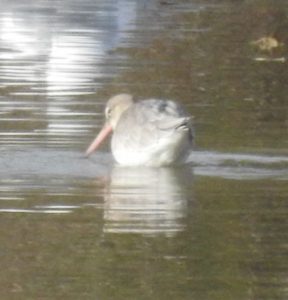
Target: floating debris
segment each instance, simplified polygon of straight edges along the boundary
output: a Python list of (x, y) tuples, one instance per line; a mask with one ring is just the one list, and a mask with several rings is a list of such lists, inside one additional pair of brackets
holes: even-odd
[(283, 45), (283, 44), (279, 42), (276, 38), (269, 36), (265, 36), (267, 37), (263, 37), (255, 41), (251, 42), (252, 45), (256, 46), (259, 50), (263, 51), (270, 52), (274, 49), (278, 48)]
[(258, 57), (254, 58), (255, 61), (262, 62), (278, 62), (285, 63), (286, 61), (286, 57), (270, 58), (272, 57)]

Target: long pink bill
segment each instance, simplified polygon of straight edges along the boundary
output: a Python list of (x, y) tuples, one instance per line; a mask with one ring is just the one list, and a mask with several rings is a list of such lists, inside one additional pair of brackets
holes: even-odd
[(88, 156), (93, 152), (95, 151), (108, 135), (112, 132), (112, 128), (111, 125), (107, 124), (106, 124), (99, 133), (95, 139), (90, 145), (86, 151), (86, 156)]

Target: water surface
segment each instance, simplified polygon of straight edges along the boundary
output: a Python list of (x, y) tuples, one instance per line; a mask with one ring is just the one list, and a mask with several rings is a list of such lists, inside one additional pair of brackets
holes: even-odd
[[(287, 117), (287, 3), (283, 1), (254, 1), (250, 3), (239, 1), (160, 1), (44, 1), (14, 1), (2, 2), (0, 17), (0, 219), (1, 299), (206, 299), (287, 299), (287, 198), (288, 194)], [(126, 168), (115, 165), (107, 143), (89, 159), (84, 157), (84, 150), (103, 123), (103, 109), (108, 96), (126, 91), (141, 99), (147, 97), (171, 98), (183, 103), (195, 118), (196, 143), (187, 166), (174, 168)], [(275, 48), (264, 47), (258, 42), (272, 36), (277, 42)]]

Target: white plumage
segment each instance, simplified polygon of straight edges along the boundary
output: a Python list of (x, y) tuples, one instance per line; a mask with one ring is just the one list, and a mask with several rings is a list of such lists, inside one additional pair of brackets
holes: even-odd
[(193, 137), (192, 118), (184, 109), (180, 104), (170, 100), (150, 99), (134, 102), (132, 96), (127, 94), (121, 94), (113, 97), (108, 101), (105, 109), (106, 123), (103, 128), (87, 150), (85, 154), (89, 155), (96, 149), (109, 133), (113, 131), (111, 146), (113, 155), (115, 159), (119, 164), (127, 166), (137, 166), (141, 165), (148, 166), (165, 166), (174, 164), (183, 163), (191, 151)]

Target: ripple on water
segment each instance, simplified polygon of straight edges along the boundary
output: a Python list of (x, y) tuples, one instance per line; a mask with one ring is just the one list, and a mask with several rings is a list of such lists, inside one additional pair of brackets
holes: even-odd
[(285, 156), (250, 154), (224, 153), (207, 151), (194, 151), (190, 158), (191, 163), (194, 165), (194, 171), (196, 175), (219, 177), (230, 179), (245, 180), (262, 179), (267, 178), (288, 179), (288, 157)]
[[(245, 154), (238, 154), (201, 151), (194, 151), (191, 156), (191, 163), (182, 169), (164, 168), (157, 169), (153, 168), (137, 168), (125, 168), (113, 166), (113, 159), (111, 154), (99, 152), (87, 160), (82, 152), (31, 147), (27, 147), (21, 150), (10, 149), (2, 150), (0, 161), (1, 203), (0, 212), (7, 213), (32, 213), (65, 214), (73, 212), (78, 209), (90, 207), (104, 212), (105, 226), (104, 231), (117, 233), (134, 232), (151, 233), (163, 232), (173, 234), (183, 229), (180, 221), (184, 216), (187, 199), (191, 198), (191, 194), (185, 194), (186, 189), (192, 189), (193, 176), (202, 176), (238, 180), (259, 180), (263, 179), (288, 180), (288, 158), (284, 156), (276, 156)], [(141, 197), (146, 200), (141, 201)]]

